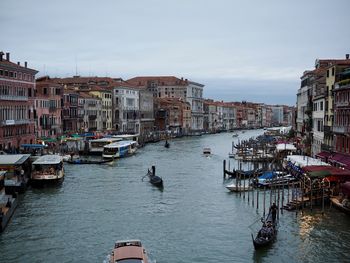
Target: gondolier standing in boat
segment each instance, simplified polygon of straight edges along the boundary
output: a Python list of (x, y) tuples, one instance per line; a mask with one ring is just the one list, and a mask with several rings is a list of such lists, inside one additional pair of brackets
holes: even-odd
[(270, 212), (272, 216), (272, 220), (274, 224), (276, 222), (277, 208), (276, 204), (274, 202), (270, 208)]

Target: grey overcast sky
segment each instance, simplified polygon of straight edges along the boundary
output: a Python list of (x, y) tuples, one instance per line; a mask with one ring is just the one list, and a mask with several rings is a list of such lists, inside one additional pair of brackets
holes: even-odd
[(349, 23), (350, 0), (239, 0), (102, 0), (98, 1), (82, 0), (62, 0), (58, 1), (36, 0), (0, 0), (0, 50), (11, 53), (11, 61), (28, 61), (30, 67), (40, 71), (38, 76), (46, 75), (63, 77), (75, 75), (76, 68), (79, 76), (104, 76), (128, 78), (143, 75), (173, 75), (186, 78), (205, 84), (204, 96), (218, 100), (231, 101), (245, 100), (275, 104), (295, 104), (297, 90), (300, 84), (300, 77), (305, 69), (313, 69), (316, 58), (344, 58), (346, 53), (350, 53), (350, 38)]

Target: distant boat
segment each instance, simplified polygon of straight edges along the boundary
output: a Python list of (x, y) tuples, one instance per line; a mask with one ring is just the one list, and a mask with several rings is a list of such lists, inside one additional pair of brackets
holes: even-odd
[(170, 143), (166, 140), (164, 147), (167, 148), (171, 147), (170, 146)]
[(237, 137), (240, 136), (236, 133), (233, 133), (232, 136), (233, 137)]
[(207, 147), (203, 149), (203, 154), (206, 155), (211, 155), (211, 149), (208, 147)]
[(135, 263), (148, 263), (148, 259), (146, 251), (142, 245), (140, 240), (125, 240), (123, 241), (117, 241), (115, 244), (114, 248), (109, 257), (109, 263), (123, 262), (128, 263), (126, 262)]

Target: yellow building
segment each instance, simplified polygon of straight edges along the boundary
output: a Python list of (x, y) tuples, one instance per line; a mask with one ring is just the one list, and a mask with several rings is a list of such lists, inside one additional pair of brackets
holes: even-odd
[(90, 94), (99, 97), (102, 101), (102, 126), (102, 130), (111, 130), (112, 128), (112, 94), (110, 90), (107, 90), (100, 87), (95, 87), (89, 91)]

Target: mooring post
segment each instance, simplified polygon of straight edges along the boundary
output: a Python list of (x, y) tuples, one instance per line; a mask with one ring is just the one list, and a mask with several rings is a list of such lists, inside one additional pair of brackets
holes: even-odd
[(312, 212), (312, 197), (313, 199), (312, 190), (313, 192), (312, 187), (312, 181), (310, 177), (310, 208)]
[(277, 218), (279, 221), (280, 206), (280, 185), (277, 185), (278, 189), (278, 193), (277, 206), (278, 211), (277, 214)]
[(245, 183), (246, 181), (244, 177), (243, 184), (243, 199), (245, 199), (245, 191), (246, 193), (245, 189), (246, 191), (245, 187)]
[(266, 205), (266, 188), (264, 185), (264, 194), (263, 209), (263, 213), (265, 219)]
[(226, 160), (223, 160), (223, 178), (226, 179), (226, 171), (225, 173), (226, 167)]
[(284, 198), (285, 186), (283, 183), (282, 190), (282, 200), (281, 209), (281, 213), (283, 216), (283, 212), (284, 208), (283, 210), (284, 206)]
[(240, 189), (239, 193), (240, 197), (242, 196), (241, 192), (242, 194), (242, 182), (241, 184), (242, 173), (240, 173), (239, 178), (239, 185)]
[(256, 202), (256, 210), (260, 209), (259, 208), (259, 190), (257, 187), (256, 192), (256, 199), (257, 197)]
[(154, 165), (152, 165), (152, 173), (154, 177), (155, 175), (155, 171), (156, 169)]
[(324, 182), (322, 182), (322, 213), (324, 216)]
[[(248, 185), (248, 191), (251, 183), (251, 177), (249, 174)], [(250, 191), (247, 192), (248, 198), (247, 196), (248, 202), (248, 206), (250, 202)], [(254, 199), (254, 194), (253, 197)]]

